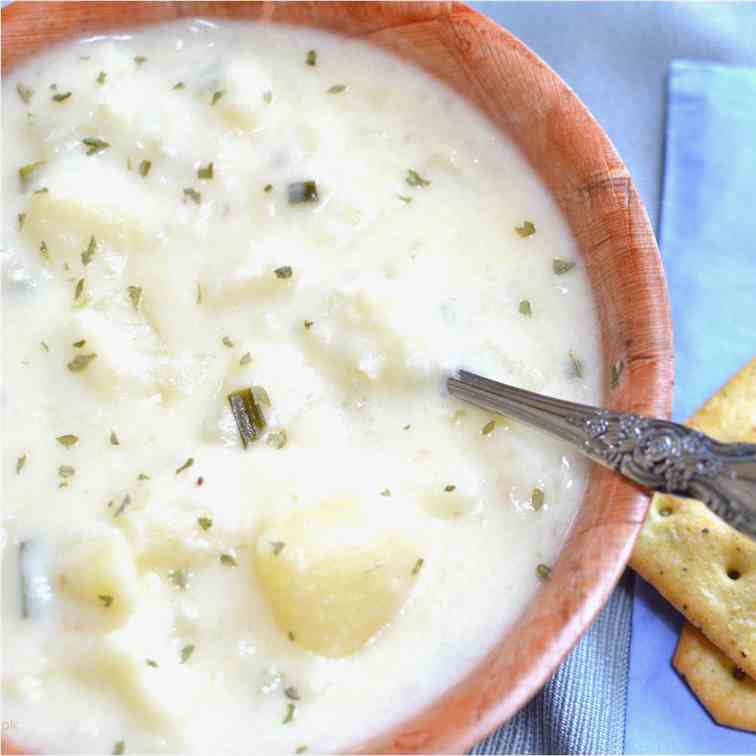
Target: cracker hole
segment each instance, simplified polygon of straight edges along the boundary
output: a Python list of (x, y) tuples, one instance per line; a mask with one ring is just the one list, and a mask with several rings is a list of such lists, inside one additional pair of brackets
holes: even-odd
[(727, 571), (727, 576), (732, 580), (738, 580), (741, 576), (741, 575), (740, 571), (734, 568), (728, 568)]
[(667, 517), (673, 514), (673, 512), (672, 508), (666, 506), (659, 509), (659, 515), (662, 517)]
[(733, 677), (737, 680), (741, 680), (745, 679), (746, 675), (744, 671), (738, 666), (734, 666), (732, 672)]

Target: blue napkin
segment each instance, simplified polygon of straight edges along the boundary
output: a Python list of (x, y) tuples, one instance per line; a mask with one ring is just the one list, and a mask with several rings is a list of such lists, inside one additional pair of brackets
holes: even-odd
[[(676, 358), (676, 392), (673, 415), (678, 422), (685, 419), (756, 354), (756, 69), (675, 60), (670, 66), (668, 80), (668, 114), (660, 241), (672, 305)], [(626, 746), (627, 753), (756, 753), (756, 735), (717, 726), (670, 665), (683, 619), (647, 583), (637, 579), (631, 647)]]

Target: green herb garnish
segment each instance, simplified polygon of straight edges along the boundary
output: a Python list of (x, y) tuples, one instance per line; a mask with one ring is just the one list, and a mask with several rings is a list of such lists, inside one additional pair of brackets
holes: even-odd
[(188, 661), (188, 660), (192, 655), (195, 649), (195, 646), (190, 644), (182, 648), (181, 653), (181, 662), (182, 664)]
[(142, 300), (142, 286), (127, 286), (126, 291), (128, 294), (131, 301), (131, 305), (135, 310), (139, 310), (139, 304)]
[(173, 86), (173, 90), (181, 90), (185, 88), (185, 84), (181, 81), (179, 81)]
[(175, 473), (176, 475), (180, 474), (194, 465), (194, 458), (189, 457), (180, 467), (176, 469)]
[(496, 427), (496, 421), (492, 419), (484, 425), (481, 431), (481, 435), (486, 436), (490, 436), (494, 431)]
[(223, 336), (222, 341), (223, 345), (229, 348), (233, 348), (234, 344), (232, 340), (227, 336)]
[(124, 498), (119, 506), (114, 513), (114, 518), (118, 517), (130, 506), (131, 502), (131, 498), (129, 494), (126, 494)]
[(248, 352), (241, 357), (239, 362), (240, 366), (244, 366), (248, 364), (252, 361), (251, 354)]
[(264, 192), (268, 193), (272, 191), (273, 187), (273, 185), (271, 184), (266, 184), (264, 188), (263, 189)]
[(147, 665), (154, 668), (158, 668), (159, 666), (157, 661), (149, 658), (145, 660), (145, 661)]
[(47, 245), (43, 239), (40, 244), (40, 254), (45, 261), (49, 262), (51, 258), (50, 257)]
[(292, 700), (296, 701), (300, 700), (300, 695), (297, 689), (293, 686), (288, 686), (290, 687), (285, 688), (284, 693), (286, 697)]
[(202, 516), (197, 518), (197, 522), (201, 528), (205, 531), (209, 530), (212, 526), (213, 522), (211, 518)]
[(43, 187), (39, 189), (34, 191), (33, 194), (36, 195), (47, 194), (49, 190), (48, 189), (47, 187)]
[(551, 572), (551, 568), (544, 564), (538, 564), (536, 568), (536, 573), (539, 579), (544, 581), (550, 578)]
[(74, 301), (78, 301), (82, 295), (84, 291), (85, 285), (85, 279), (81, 278), (77, 282), (74, 293)]
[(446, 492), (452, 492), (456, 490), (456, 485), (452, 484), (447, 484), (444, 488), (445, 493)]
[(28, 104), (32, 98), (34, 91), (21, 82), (16, 83), (16, 90), (21, 100), (26, 104)]
[(552, 263), (553, 272), (557, 275), (562, 275), (568, 272), (573, 269), (577, 264), (573, 261), (565, 260), (561, 258), (554, 257)]
[(106, 80), (108, 74), (104, 71), (100, 71), (96, 79), (96, 83), (100, 85), (104, 84)]
[(264, 103), (268, 105), (272, 103), (273, 95), (272, 91), (268, 90), (267, 90), (263, 92), (262, 97)]
[(397, 198), (405, 204), (409, 204), (411, 203), (413, 199), (411, 196), (405, 195), (397, 195)]
[(521, 300), (518, 309), (521, 314), (527, 317), (532, 317), (532, 306), (530, 300)]
[(151, 480), (150, 476), (144, 473), (140, 473), (136, 476), (138, 481), (142, 481)]
[(170, 580), (175, 586), (181, 590), (186, 590), (189, 583), (189, 573), (187, 568), (181, 568), (169, 571), (168, 576)]
[(52, 100), (59, 102), (63, 102), (71, 96), (72, 92), (68, 92), (64, 93), (58, 93), (52, 96)]
[(621, 360), (613, 364), (611, 368), (611, 375), (610, 384), (612, 389), (617, 388), (620, 382), (621, 377), (624, 370), (624, 362)]
[(111, 445), (116, 446), (120, 445), (120, 442), (114, 430), (111, 430), (109, 439)]
[(292, 277), (293, 272), (291, 266), (282, 266), (274, 270), (276, 277), (280, 279), (288, 279)]
[(196, 304), (199, 305), (201, 304), (203, 299), (203, 295), (201, 285), (197, 282), (196, 289)]
[(64, 478), (69, 478), (74, 476), (76, 471), (74, 467), (69, 465), (61, 465), (58, 469), (58, 473), (59, 477)]
[(15, 470), (17, 475), (20, 474), (26, 464), (27, 460), (27, 456), (28, 455), (24, 454), (16, 460), (16, 465)]
[(87, 343), (85, 339), (83, 339), (72, 343), (74, 344), (71, 345), (75, 348), (83, 348), (86, 344)]
[(271, 542), (272, 549), (274, 556), (278, 556), (286, 546), (286, 543), (281, 541)]
[(235, 558), (231, 554), (224, 553), (219, 556), (220, 561), (223, 565), (228, 566), (236, 567), (238, 563)]
[(380, 492), (380, 495), (384, 497), (390, 497), (391, 495), (391, 490), (387, 488)]
[(305, 181), (293, 182), (288, 185), (288, 200), (289, 204), (315, 203), (319, 200), (316, 180), (306, 180)]
[(150, 172), (152, 163), (148, 160), (141, 161), (138, 169), (139, 173), (142, 177), (146, 177)]
[(136, 56), (134, 57), (134, 61), (137, 65), (141, 65), (148, 60), (147, 59), (147, 58), (143, 56)]
[(521, 226), (515, 228), (516, 233), (522, 238), (526, 238), (535, 234), (536, 232), (536, 227), (531, 221), (525, 220)]
[(296, 708), (295, 704), (291, 703), (287, 703), (287, 712), (286, 716), (283, 721), (283, 725), (289, 723), (293, 721)]
[(202, 204), (201, 203), (201, 195), (198, 191), (193, 188), (184, 188), (183, 192), (185, 196), (189, 197), (192, 201), (198, 205)]
[(330, 94), (339, 94), (344, 92), (347, 88), (347, 86), (343, 84), (337, 84), (330, 87), (327, 91)]
[(424, 560), (423, 558), (419, 558), (414, 565), (411, 573), (413, 576), (418, 574), (422, 568), (424, 564)]
[(578, 378), (584, 378), (584, 367), (583, 363), (575, 354), (571, 349), (569, 352), (569, 356), (572, 366), (573, 375)]
[(314, 321), (306, 320), (304, 322), (304, 327), (307, 331), (308, 330), (314, 325)]
[(307, 66), (316, 66), (318, 54), (315, 50), (308, 50), (305, 60)]
[(199, 179), (208, 180), (213, 179), (214, 175), (213, 166), (213, 162), (209, 162), (206, 168), (200, 167), (197, 171), (197, 175)]
[(20, 178), (23, 183), (39, 168), (46, 164), (46, 160), (40, 160), (20, 167), (18, 172)]
[(294, 642), (295, 640), (295, 636), (293, 632), (294, 631), (288, 631), (288, 632), (287, 636), (290, 641)]
[(25, 221), (26, 215), (26, 213), (20, 213), (17, 215), (18, 227), (18, 231), (22, 230)]
[(102, 594), (104, 595), (98, 595), (98, 599), (102, 602), (105, 608), (109, 608), (112, 604), (114, 599), (112, 595), (108, 595)]
[(120, 740), (115, 743), (113, 750), (113, 755), (120, 756), (125, 753), (125, 742), (122, 740)]
[(95, 137), (87, 137), (81, 141), (87, 147), (86, 154), (90, 155), (96, 154), (110, 147), (111, 145), (103, 140)]
[(83, 372), (97, 356), (96, 352), (91, 354), (84, 354), (76, 355), (67, 365), (68, 369), (73, 372)]
[(305, 753), (308, 749), (307, 745), (303, 745), (296, 748), (295, 753), (297, 755)]
[(73, 434), (65, 434), (57, 437), (56, 439), (60, 444), (67, 448), (70, 448), (76, 445), (80, 441), (79, 437)]
[(535, 511), (540, 511), (544, 505), (545, 499), (545, 494), (543, 490), (539, 487), (535, 487), (532, 491), (531, 496), (531, 505)]
[(43, 341), (41, 341), (40, 344), (41, 345), (45, 352), (49, 352), (50, 350), (48, 345)]
[(230, 393), (228, 399), (240, 436), (244, 448), (259, 438), (266, 426), (266, 421), (251, 388), (247, 388)]
[(287, 433), (284, 429), (280, 429), (267, 433), (266, 440), (267, 445), (279, 450), (286, 446), (288, 439)]
[(225, 90), (218, 90), (213, 93), (212, 98), (211, 105), (215, 105), (225, 94)]
[(82, 252), (81, 257), (83, 265), (88, 265), (91, 261), (96, 251), (97, 247), (97, 243), (95, 237), (91, 236), (89, 243), (86, 250)]
[(418, 172), (413, 169), (408, 169), (407, 175), (405, 179), (406, 183), (411, 186), (416, 187), (425, 187), (430, 186), (432, 182), (422, 177)]

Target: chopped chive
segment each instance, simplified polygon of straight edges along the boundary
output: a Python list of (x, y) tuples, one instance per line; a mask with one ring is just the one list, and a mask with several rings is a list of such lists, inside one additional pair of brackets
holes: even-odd
[(57, 437), (56, 439), (60, 444), (67, 448), (70, 448), (76, 445), (80, 441), (79, 437), (73, 434), (65, 434)]
[(283, 725), (289, 723), (293, 721), (296, 708), (295, 704), (291, 703), (287, 703), (287, 711), (286, 716), (283, 721)]
[(111, 430), (109, 440), (111, 445), (116, 446), (120, 445), (120, 443), (119, 439), (114, 430)]
[(148, 60), (145, 56), (135, 56), (134, 61), (137, 65), (141, 65)]
[(131, 502), (131, 498), (129, 494), (126, 494), (124, 498), (119, 506), (114, 513), (114, 518), (118, 517), (130, 506)]
[(100, 71), (96, 79), (96, 84), (101, 85), (105, 83), (107, 77), (107, 73), (104, 71)]
[(274, 556), (278, 556), (286, 546), (286, 543), (281, 541), (275, 541), (271, 543), (272, 549)]
[(84, 291), (85, 285), (85, 279), (81, 278), (77, 282), (74, 293), (74, 299), (75, 301), (79, 300), (82, 295)]
[(52, 100), (58, 102), (62, 102), (66, 100), (71, 96), (72, 92), (71, 91), (64, 93), (58, 93), (52, 96)]
[(535, 234), (536, 232), (536, 227), (532, 222), (528, 220), (524, 220), (522, 226), (516, 227), (515, 228), (516, 233), (522, 238), (526, 238)]
[(87, 137), (81, 141), (87, 148), (86, 154), (91, 155), (96, 154), (110, 147), (111, 145), (103, 140), (95, 137)]
[(539, 487), (535, 487), (532, 491), (530, 501), (532, 506), (535, 511), (539, 511), (543, 508), (545, 501), (545, 494), (543, 490)]
[(552, 261), (552, 267), (554, 274), (558, 275), (562, 275), (568, 272), (573, 269), (577, 264), (573, 261), (565, 260), (561, 258), (555, 257)]
[(312, 49), (307, 52), (305, 59), (306, 65), (315, 67), (317, 63), (317, 59), (318, 55), (316, 50)]
[(141, 300), (143, 288), (142, 287), (132, 286), (128, 286), (127, 289), (128, 296), (134, 309), (138, 311)]
[(228, 399), (240, 436), (244, 448), (259, 438), (266, 426), (266, 421), (251, 388), (247, 388), (230, 393)]
[(219, 559), (221, 563), (226, 566), (230, 566), (235, 567), (238, 565), (237, 561), (232, 555), (225, 553), (220, 555)]
[(200, 167), (197, 171), (197, 178), (205, 180), (210, 180), (214, 178), (213, 162), (209, 162), (206, 168)]
[(19, 168), (19, 171), (18, 171), (20, 179), (25, 182), (35, 171), (47, 163), (45, 160), (39, 160), (25, 165)]
[(447, 492), (452, 492), (456, 490), (456, 485), (452, 484), (449, 484), (444, 487), (444, 491)]
[(175, 474), (178, 475), (193, 466), (194, 462), (194, 458), (189, 457), (180, 467), (176, 469)]
[(184, 646), (181, 651), (181, 656), (180, 654), (182, 664), (187, 662), (192, 655), (195, 649), (195, 646), (190, 644), (191, 645)]
[(195, 204), (200, 205), (201, 203), (201, 195), (198, 191), (193, 188), (184, 188), (183, 194), (191, 199)]
[(81, 354), (77, 355), (67, 364), (67, 368), (72, 372), (83, 372), (97, 356), (97, 354), (93, 353), (91, 354)]
[(422, 177), (416, 170), (412, 169), (408, 169), (407, 174), (405, 180), (408, 185), (415, 187), (425, 187), (430, 186), (432, 182)]
[(150, 172), (152, 163), (148, 160), (141, 161), (138, 169), (139, 173), (142, 177), (146, 177)]
[(200, 527), (205, 531), (209, 530), (212, 526), (213, 522), (211, 518), (202, 516), (197, 518), (197, 522)]
[(312, 180), (307, 180), (290, 183), (287, 188), (289, 204), (313, 203), (318, 201), (318, 190), (316, 181)]
[(82, 252), (81, 257), (83, 265), (88, 265), (91, 261), (96, 251), (97, 247), (97, 243), (95, 237), (91, 236), (86, 250)]
[(17, 459), (15, 469), (17, 475), (20, 474), (26, 464), (27, 460), (27, 455), (23, 454), (22, 456)]
[(343, 84), (337, 84), (330, 87), (327, 91), (330, 94), (339, 94), (344, 92), (347, 88), (347, 86)]
[(574, 377), (580, 378), (584, 378), (584, 367), (583, 363), (576, 355), (571, 349), (569, 352), (569, 357), (572, 365), (572, 369)]
[(32, 98), (33, 94), (33, 90), (21, 82), (16, 83), (16, 90), (21, 100), (26, 104), (28, 104)]
[(519, 313), (527, 317), (532, 317), (532, 306), (530, 300), (521, 300), (518, 307)]
[(424, 560), (423, 558), (419, 558), (416, 562), (412, 570), (412, 575), (414, 576), (418, 574), (422, 568), (424, 564)]
[(211, 105), (215, 105), (225, 94), (225, 90), (218, 90), (213, 93), (212, 98)]
[(105, 608), (109, 608), (112, 604), (114, 599), (112, 595), (108, 595), (102, 594), (104, 595), (98, 595), (98, 599), (102, 602)]
[(280, 279), (288, 279), (292, 277), (293, 272), (291, 266), (282, 266), (274, 270), (276, 277)]
[(251, 354), (247, 351), (240, 359), (239, 364), (240, 366), (244, 366), (252, 362)]
[(481, 435), (486, 436), (490, 436), (494, 431), (496, 427), (496, 422), (493, 418), (485, 424), (481, 430)]
[(544, 564), (538, 564), (536, 568), (536, 573), (539, 579), (546, 581), (545, 580), (549, 579), (551, 572), (551, 568)]

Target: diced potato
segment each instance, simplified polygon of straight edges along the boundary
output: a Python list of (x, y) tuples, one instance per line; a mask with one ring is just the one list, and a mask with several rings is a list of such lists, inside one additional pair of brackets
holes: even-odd
[(343, 657), (357, 652), (377, 633), (394, 619), (406, 601), (416, 579), (414, 568), (420, 556), (416, 547), (400, 533), (377, 530), (356, 504), (336, 502), (291, 515), (279, 526), (264, 531), (257, 540), (256, 569), (281, 630), (301, 646), (322, 656)]
[(474, 498), (456, 489), (450, 491), (441, 489), (426, 493), (421, 499), (421, 505), (426, 512), (432, 516), (440, 519), (453, 520), (462, 518), (476, 511), (477, 503)]
[(107, 526), (102, 526), (97, 529), (79, 534), (62, 552), (57, 572), (62, 594), (89, 608), (96, 608), (100, 613), (97, 617), (111, 627), (119, 626), (127, 621), (134, 609), (137, 599), (138, 583), (135, 565), (126, 539), (116, 530)]

